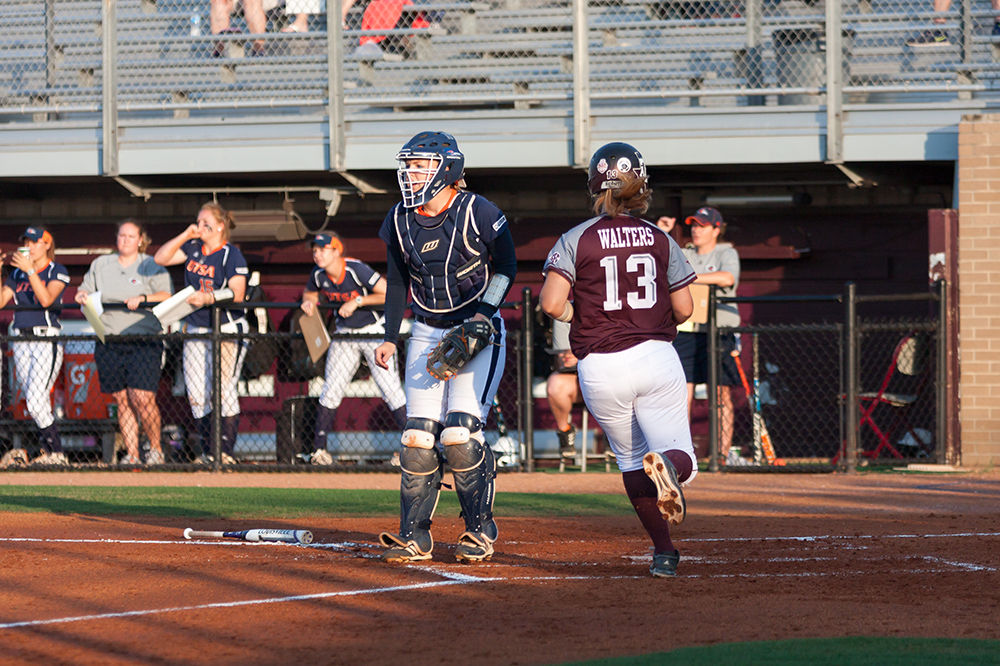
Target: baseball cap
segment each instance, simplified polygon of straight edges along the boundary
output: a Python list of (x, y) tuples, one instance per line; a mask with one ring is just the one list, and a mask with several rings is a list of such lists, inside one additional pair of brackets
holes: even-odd
[(329, 234), (322, 233), (316, 234), (311, 243), (312, 246), (318, 246), (320, 247), (338, 249), (343, 251), (343, 245), (341, 241)]
[(708, 226), (721, 227), (724, 223), (723, 217), (719, 211), (714, 208), (705, 206), (698, 209), (693, 215), (686, 218), (685, 223), (688, 225), (696, 224), (699, 226)]
[(53, 242), (53, 238), (49, 231), (41, 227), (31, 226), (26, 229), (24, 233), (20, 236), (20, 240), (28, 239), (27, 240), (35, 241), (44, 240), (51, 244)]

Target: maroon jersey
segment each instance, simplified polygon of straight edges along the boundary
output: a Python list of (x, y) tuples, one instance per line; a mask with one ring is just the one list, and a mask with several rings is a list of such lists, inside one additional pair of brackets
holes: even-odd
[(695, 281), (696, 274), (674, 240), (655, 225), (639, 218), (624, 215), (614, 218), (603, 216), (590, 219), (562, 235), (548, 256), (542, 272), (554, 271), (566, 278), (573, 286), (574, 312), (570, 335), (572, 352), (581, 359), (591, 352), (602, 353), (621, 351), (650, 339), (672, 341), (677, 334), (669, 294)]

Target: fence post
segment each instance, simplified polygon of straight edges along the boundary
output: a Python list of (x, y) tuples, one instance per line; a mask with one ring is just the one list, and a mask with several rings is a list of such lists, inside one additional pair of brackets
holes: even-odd
[(845, 353), (845, 430), (844, 455), (842, 459), (842, 466), (848, 474), (856, 473), (859, 428), (858, 399), (859, 388), (858, 383), (858, 341), (856, 299), (856, 284), (848, 281), (845, 285), (844, 297), (845, 339), (844, 343)]
[(718, 453), (718, 428), (719, 424), (718, 407), (718, 356), (716, 309), (717, 305), (717, 286), (711, 285), (709, 289), (707, 333), (708, 375), (709, 451), (709, 472), (716, 472), (719, 468)]
[(946, 280), (942, 279), (936, 282), (938, 301), (937, 315), (936, 374), (936, 412), (935, 419), (936, 463), (941, 464), (946, 464), (948, 460), (948, 450), (950, 445), (949, 430), (948, 399), (948, 367), (949, 363), (948, 354), (948, 307), (947, 292), (948, 284)]
[(102, 133), (102, 176), (119, 176), (119, 171), (117, 88), (118, 84), (117, 71), (118, 66), (116, 2), (112, 0), (105, 0), (102, 6)]
[(525, 453), (525, 471), (534, 472), (534, 446), (533, 437), (534, 433), (533, 418), (533, 332), (532, 319), (534, 310), (532, 305), (531, 288), (525, 287), (522, 291), (522, 342), (523, 346), (521, 374), (523, 378), (521, 396), (521, 415), (520, 422), (524, 439)]
[(221, 386), (221, 340), (220, 336), (221, 320), (221, 309), (214, 302), (211, 306), (212, 322), (211, 338), (210, 342), (211, 346), (212, 367), (211, 372), (211, 402), (212, 406), (211, 421), (211, 447), (214, 458), (213, 467), (215, 471), (221, 471), (221, 411), (222, 407)]

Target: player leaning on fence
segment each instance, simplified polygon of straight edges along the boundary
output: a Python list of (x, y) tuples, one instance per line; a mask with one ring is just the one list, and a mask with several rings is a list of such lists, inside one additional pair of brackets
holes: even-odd
[[(191, 334), (205, 334), (211, 332), (211, 310), (207, 307), (226, 298), (238, 303), (243, 302), (246, 291), (248, 271), (247, 263), (240, 250), (229, 242), (230, 232), (235, 225), (229, 212), (215, 202), (203, 204), (196, 222), (161, 246), (155, 254), (155, 262), (164, 266), (184, 264), (184, 284), (196, 289), (186, 302), (199, 308), (184, 318), (184, 332)], [(212, 369), (212, 348), (209, 340), (185, 340), (183, 351), (184, 378), (189, 403), (199, 431), (203, 453), (196, 462), (206, 464), (214, 461), (211, 454)], [(237, 384), (246, 354), (245, 341), (226, 340), (222, 343), (220, 377), (221, 407), (221, 456), (223, 464), (231, 464), (238, 430), (239, 406)], [(221, 314), (221, 334), (247, 333), (249, 329), (245, 309), (225, 309)]]
[(617, 459), (627, 495), (655, 547), (650, 573), (658, 577), (675, 576), (679, 557), (670, 537), (669, 524), (679, 524), (687, 514), (681, 484), (690, 482), (698, 471), (687, 416), (685, 376), (673, 344), (677, 325), (691, 316), (694, 307), (688, 287), (696, 275), (674, 240), (652, 223), (630, 214), (647, 210), (651, 196), (645, 165), (637, 149), (625, 143), (610, 143), (597, 150), (589, 165), (589, 186), (597, 215), (563, 234), (546, 259), (540, 301), (543, 312), (560, 321), (571, 321), (570, 346), (577, 360), (579, 382), (587, 408), (601, 426)]
[(376, 349), (376, 362), (383, 367), (393, 361), (409, 286), (415, 320), (409, 341), (405, 379), (407, 418), (401, 449), (401, 518), (399, 534), (384, 533), (379, 537), (387, 549), (382, 557), (391, 563), (430, 560), (433, 543), (430, 527), (441, 485), (443, 462), (438, 440), (452, 472), (465, 523), (455, 554), (459, 561), (474, 562), (490, 558), (498, 532), (492, 513), (496, 462), (482, 430), (503, 372), (505, 360), (505, 327), (498, 311), (517, 273), (513, 240), (504, 214), (490, 201), (464, 190), (464, 158), (453, 135), (441, 132), (421, 132), (406, 143), (397, 155), (402, 201), (389, 211), (378, 234), (388, 245), (385, 342)]
[[(55, 242), (50, 232), (39, 226), (31, 226), (18, 238), (25, 244), (10, 255), (0, 254), (0, 265), (9, 260), (14, 269), (4, 282), (0, 295), (0, 309), (12, 301), (15, 305), (32, 306), (36, 309), (15, 311), (11, 336), (57, 336), (61, 329), (59, 321), (62, 293), (70, 280), (66, 267), (54, 262)], [(32, 463), (48, 465), (66, 465), (67, 461), (51, 408), (50, 394), (63, 362), (63, 343), (40, 341), (15, 342), (11, 344), (17, 382), (24, 395), (29, 413), (39, 429), (39, 440), (43, 451)]]
[[(161, 326), (154, 314), (144, 305), (165, 300), (171, 294), (171, 280), (168, 272), (144, 252), (151, 241), (145, 229), (138, 221), (129, 219), (117, 225), (116, 253), (99, 257), (92, 262), (75, 296), (75, 301), (83, 305), (91, 294), (99, 291), (102, 304), (124, 304), (126, 309), (106, 308), (100, 317), (107, 335), (146, 336), (161, 334)], [(126, 339), (95, 343), (95, 358), (101, 390), (114, 396), (118, 409), (118, 424), (127, 452), (121, 463), (129, 465), (140, 465), (139, 428), (140, 422), (151, 446), (145, 464), (161, 464), (165, 462), (161, 446), (161, 420), (155, 397), (161, 373), (162, 341), (154, 339)]]

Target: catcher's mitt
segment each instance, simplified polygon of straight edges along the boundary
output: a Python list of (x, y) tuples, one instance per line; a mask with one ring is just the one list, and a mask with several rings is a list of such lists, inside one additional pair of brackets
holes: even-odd
[(475, 355), (492, 342), (495, 330), (490, 322), (481, 320), (470, 320), (448, 330), (437, 345), (428, 356), (426, 368), (429, 374), (439, 380), (446, 381), (457, 375), (461, 370)]

